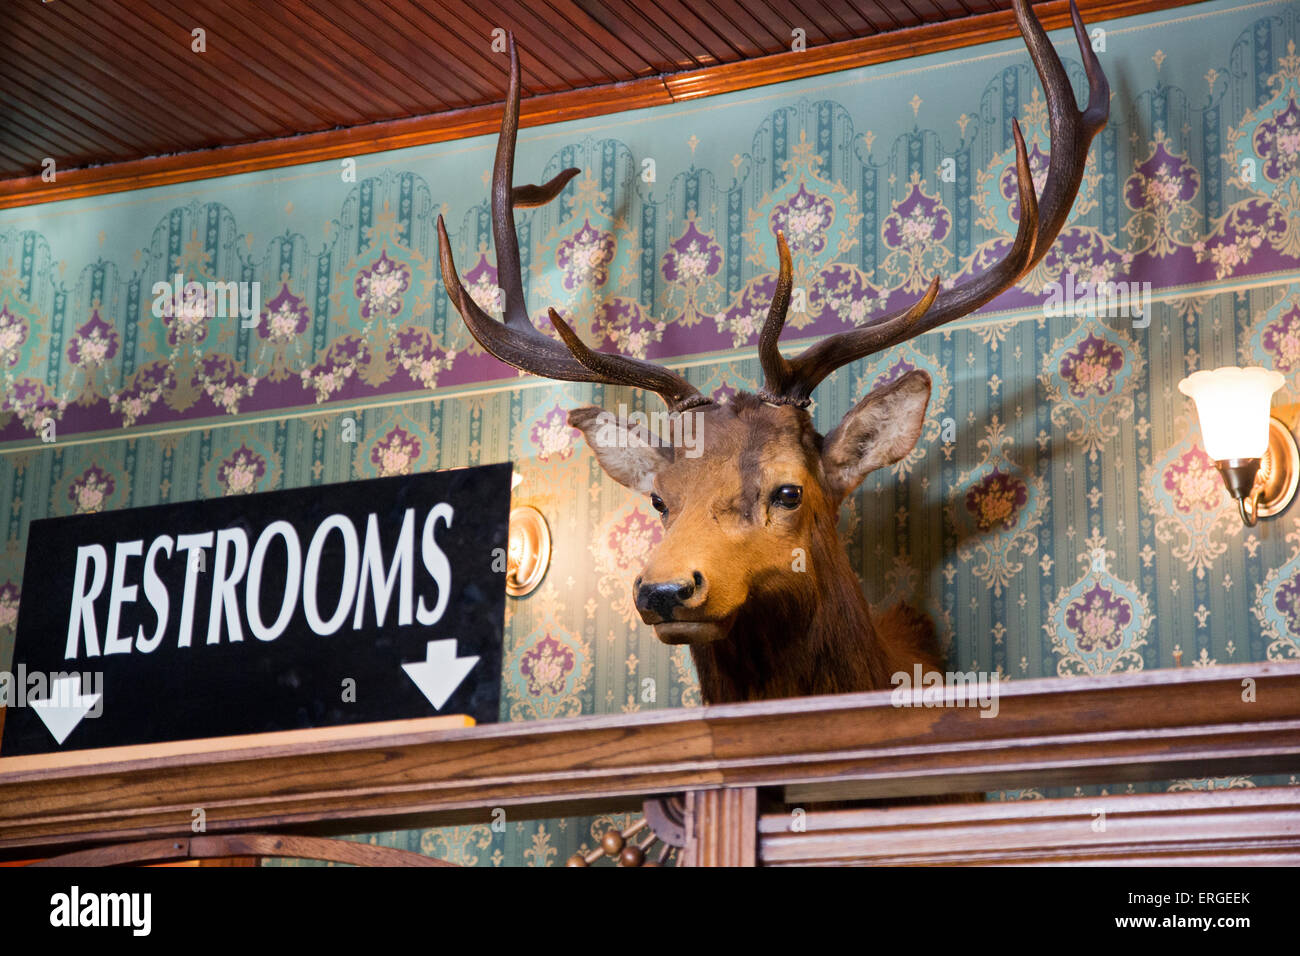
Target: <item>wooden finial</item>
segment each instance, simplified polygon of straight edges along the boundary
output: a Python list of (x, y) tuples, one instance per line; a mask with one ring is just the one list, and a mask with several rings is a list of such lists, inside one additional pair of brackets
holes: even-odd
[(624, 846), (624, 837), (617, 829), (608, 829), (602, 838), (601, 845), (606, 855), (613, 857), (617, 856), (622, 850)]

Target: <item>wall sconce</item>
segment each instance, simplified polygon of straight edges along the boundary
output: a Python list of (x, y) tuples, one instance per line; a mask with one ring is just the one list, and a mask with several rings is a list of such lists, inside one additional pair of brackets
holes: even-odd
[(530, 506), (519, 506), (511, 510), (509, 517), (506, 586), (507, 593), (514, 597), (523, 597), (535, 590), (545, 575), (551, 558), (551, 536), (544, 517), (538, 510)]
[(1207, 455), (1214, 460), (1230, 494), (1237, 502), (1244, 525), (1254, 527), (1258, 517), (1269, 517), (1283, 511), (1294, 497), (1300, 477), (1300, 451), (1289, 427), (1270, 413), (1271, 396), (1286, 381), (1279, 372), (1259, 367), (1226, 367), (1196, 372), (1179, 382), (1179, 390), (1195, 402)]

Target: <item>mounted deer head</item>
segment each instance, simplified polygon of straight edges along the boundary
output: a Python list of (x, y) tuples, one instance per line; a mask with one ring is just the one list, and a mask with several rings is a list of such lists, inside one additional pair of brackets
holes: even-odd
[(648, 496), (665, 523), (665, 535), (633, 585), (636, 608), (662, 641), (690, 647), (707, 703), (884, 688), (895, 671), (938, 666), (937, 651), (921, 617), (903, 607), (889, 612), (873, 627), (865, 598), (836, 533), (838, 507), (869, 472), (907, 456), (920, 435), (930, 391), (929, 375), (916, 369), (867, 394), (825, 438), (816, 432), (807, 409), (816, 386), (838, 368), (974, 312), (1012, 286), (1044, 257), (1069, 214), (1082, 178), (1090, 142), (1107, 120), (1109, 89), (1073, 1), (1070, 9), (1090, 88), (1088, 106), (1080, 113), (1061, 61), (1025, 0), (1014, 0), (1016, 18), (1047, 96), (1052, 146), (1044, 195), (1036, 197), (1022, 134), (1014, 121), (1020, 216), (1015, 240), (1003, 260), (963, 284), (943, 289), (937, 276), (924, 296), (909, 308), (821, 340), (791, 360), (779, 353), (778, 342), (791, 298), (791, 259), (784, 237), (778, 232), (779, 278), (758, 348), (766, 383), (756, 395), (742, 393), (724, 405), (715, 404), (677, 373), (644, 360), (590, 350), (553, 308), (548, 312), (558, 340), (533, 327), (525, 303), (513, 209), (551, 201), (580, 170), (567, 168), (544, 186), (512, 186), (520, 91), (519, 64), (511, 36), (509, 91), (493, 170), (491, 206), (498, 273), (504, 293), (504, 323), (484, 313), (461, 285), (442, 218), (438, 222), (441, 271), (450, 297), (477, 341), (494, 356), (519, 369), (558, 380), (635, 386), (661, 395), (673, 416), (690, 416), (703, 446), (696, 456), (674, 449), (590, 406), (570, 411), (569, 423), (582, 430), (604, 470), (617, 481)]

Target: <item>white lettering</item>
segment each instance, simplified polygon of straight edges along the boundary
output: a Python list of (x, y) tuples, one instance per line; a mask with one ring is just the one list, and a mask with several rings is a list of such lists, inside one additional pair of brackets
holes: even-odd
[(421, 554), (424, 566), (439, 588), (437, 601), (432, 611), (427, 610), (423, 595), (419, 598), (416, 615), (419, 624), (426, 626), (434, 625), (444, 613), (450, 596), (451, 576), (450, 564), (445, 554), (435, 541), (434, 530), (437, 520), (442, 517), (449, 528), (452, 524), (453, 507), (446, 503), (439, 503), (430, 510), (423, 527)]
[[(256, 638), (263, 641), (272, 641), (279, 637), (287, 627), (296, 607), (297, 597), (302, 575), (302, 562), (300, 541), (294, 527), (286, 521), (280, 520), (269, 525), (258, 538), (249, 563), (246, 594), (246, 611), (250, 629)], [(279, 613), (274, 622), (268, 628), (263, 622), (260, 610), (260, 596), (264, 559), (271, 540), (275, 535), (284, 538), (287, 560), (284, 584), (284, 595)]]
[[(107, 574), (107, 551), (101, 544), (78, 546), (74, 577), (73, 592), (65, 652), (65, 660), (77, 658), (81, 634), (84, 629), (87, 656), (99, 656), (99, 648), (93, 603), (102, 590)], [(88, 560), (94, 563), (93, 579), (88, 592), (86, 586), (86, 565)]]
[[(327, 636), (337, 631), (348, 615), (357, 587), (357, 573), (359, 561), (357, 535), (351, 520), (343, 514), (334, 514), (325, 519), (317, 529), (309, 546), (303, 574), (303, 607), (309, 625), (315, 634)], [(334, 614), (329, 620), (322, 619), (319, 612), (317, 597), (317, 580), (321, 555), (330, 531), (339, 530), (344, 546), (344, 570), (342, 578), (342, 587)]]
[(123, 603), (134, 603), (137, 599), (138, 587), (134, 585), (126, 586), (124, 582), (126, 567), (129, 557), (142, 555), (143, 548), (143, 539), (126, 542), (119, 542), (116, 546), (110, 593), (109, 609), (105, 632), (104, 654), (130, 653), (132, 646), (131, 636), (119, 637), (120, 614)]

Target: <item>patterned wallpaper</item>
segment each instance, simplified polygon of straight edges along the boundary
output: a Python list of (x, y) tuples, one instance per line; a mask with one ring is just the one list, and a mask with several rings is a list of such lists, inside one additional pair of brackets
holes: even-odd
[[(1175, 384), (1192, 369), (1262, 363), (1287, 375), (1279, 414), (1300, 423), (1300, 2), (1216, 2), (1104, 24), (1103, 63), (1114, 91), (1109, 128), (1097, 139), (1071, 222), (1044, 263), (984, 314), (836, 372), (818, 391), (814, 415), (823, 432), (874, 383), (915, 366), (936, 383), (923, 436), (911, 456), (865, 482), (841, 513), (841, 531), (873, 604), (909, 597), (938, 621), (953, 667), (994, 670), (1008, 680), (1300, 657), (1300, 511), (1244, 530), (1199, 442), (1195, 417)], [(357, 158), (355, 177), (333, 163), (0, 212), (0, 494), (5, 531), (0, 559), (0, 667), (10, 660), (27, 523), (37, 518), (505, 460), (518, 461), (517, 500), (540, 507), (556, 535), (555, 560), (540, 591), (507, 607), (502, 720), (698, 705), (699, 691), (686, 654), (662, 646), (632, 611), (629, 583), (661, 529), (648, 503), (605, 478), (563, 413), (587, 401), (656, 410), (658, 401), (623, 390), (519, 379), (472, 343), (439, 285), (433, 222), (444, 213), (468, 284), (486, 309), (496, 305), (487, 200), (491, 137)], [(518, 218), (530, 310), (556, 305), (592, 344), (671, 362), (717, 400), (757, 385), (756, 331), (775, 279), (774, 229), (785, 229), (808, 307), (789, 321), (791, 341), (850, 327), (914, 297), (934, 272), (956, 281), (998, 257), (1016, 230), (1011, 117), (1023, 124), (1036, 174), (1046, 169), (1046, 109), (1023, 45), (1006, 42), (648, 111), (523, 132), (517, 165), (521, 182), (576, 164), (587, 171), (553, 204)], [(361, 837), (484, 865), (556, 865), (610, 822), (602, 819), (530, 821)], [(257, 323), (153, 304), (153, 285), (177, 274), (202, 281), (261, 283)], [(1075, 281), (1115, 281), (1151, 298), (1144, 313), (1048, 309), (1054, 288)], [(1264, 779), (1177, 780), (1157, 788), (1253, 786)], [(1084, 84), (1072, 38), (1056, 35), (1077, 90)], [(1001, 799), (1072, 794), (1066, 789), (998, 793)]]

